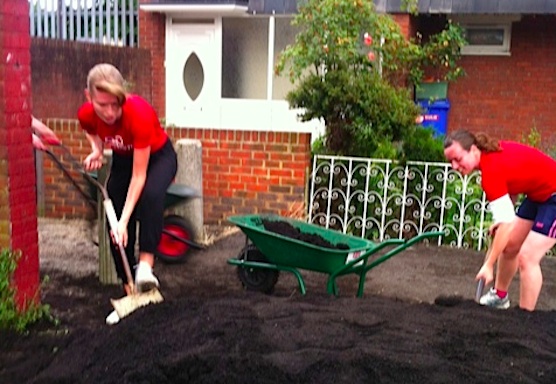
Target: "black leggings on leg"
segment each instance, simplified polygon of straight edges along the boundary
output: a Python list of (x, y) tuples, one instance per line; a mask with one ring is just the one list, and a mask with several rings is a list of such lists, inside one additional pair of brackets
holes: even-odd
[[(139, 232), (139, 252), (155, 253), (162, 234), (164, 213), (164, 202), (167, 189), (174, 178), (177, 170), (177, 156), (169, 139), (163, 148), (150, 156), (145, 185), (137, 205), (129, 221), (127, 229), (128, 233), (128, 243), (125, 248), (126, 256), (132, 272), (137, 262), (135, 255), (135, 248), (137, 227), (136, 222), (140, 221)], [(113, 154), (111, 170), (107, 186), (108, 193), (113, 203), (118, 219), (121, 215), (127, 195), (132, 173), (133, 159), (129, 157)], [(128, 283), (118, 247), (111, 243), (111, 251), (118, 276), (123, 282)]]

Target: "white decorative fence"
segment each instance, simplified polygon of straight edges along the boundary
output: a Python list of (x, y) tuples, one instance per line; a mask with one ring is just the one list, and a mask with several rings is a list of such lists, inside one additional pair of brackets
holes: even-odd
[(327, 156), (319, 155), (314, 158), (310, 189), (309, 214), (309, 221), (332, 229), (377, 241), (382, 241), (389, 238), (399, 238), (436, 230), (445, 231), (447, 236), (438, 239), (438, 245), (444, 244), (460, 248), (483, 250), (489, 226), (492, 222), (491, 214), (487, 210), (488, 203), (480, 186), (480, 172), (465, 176), (453, 170), (448, 163), (409, 162), (402, 164), (390, 160)]
[(55, 39), (70, 40), (120, 46), (136, 46), (138, 41), (138, 0), (29, 0), (30, 18), (30, 30), (31, 36)]

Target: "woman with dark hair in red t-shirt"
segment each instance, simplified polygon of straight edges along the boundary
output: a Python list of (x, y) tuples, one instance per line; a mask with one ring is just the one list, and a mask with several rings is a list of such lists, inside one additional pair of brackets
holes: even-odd
[[(109, 64), (98, 64), (90, 70), (87, 79), (87, 88), (85, 92), (88, 101), (79, 108), (78, 115), (79, 121), (92, 147), (92, 151), (83, 162), (86, 170), (95, 170), (101, 168), (104, 145), (110, 146), (113, 153), (107, 189), (119, 220), (114, 238), (120, 240), (125, 248), (129, 263), (132, 268), (136, 266), (135, 281), (138, 291), (146, 291), (160, 285), (152, 270), (154, 263), (154, 253), (162, 235), (165, 194), (177, 171), (177, 155), (152, 106), (139, 96), (126, 93), (124, 80), (118, 69)], [(131, 292), (133, 282), (128, 282), (118, 250), (115, 245), (110, 245), (118, 276), (122, 280), (127, 295)], [(140, 222), (139, 235), (139, 258), (138, 263), (135, 257), (136, 224), (137, 218)], [(111, 323), (119, 321), (114, 311), (106, 320)]]
[[(556, 161), (547, 155), (536, 149), (519, 143), (508, 141), (497, 141), (484, 134), (474, 134), (465, 130), (459, 130), (447, 135), (444, 144), (444, 154), (454, 169), (465, 175), (475, 170), (481, 170), (482, 186), (490, 205), (494, 220), (491, 230), (495, 235), (487, 258), (476, 276), (477, 280), (483, 279), (487, 285), (493, 280), (494, 265), (498, 260), (496, 280), (493, 288), (480, 299), (480, 304), (505, 309), (511, 306), (507, 294), (510, 284), (518, 269), (520, 273), (520, 308), (530, 311), (534, 311), (542, 286), (541, 259), (556, 243)], [(525, 198), (516, 213), (513, 202), (518, 194), (524, 194)]]

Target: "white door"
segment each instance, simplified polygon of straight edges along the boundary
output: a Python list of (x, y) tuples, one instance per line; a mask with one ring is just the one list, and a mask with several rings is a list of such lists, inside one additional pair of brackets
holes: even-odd
[(217, 34), (218, 28), (216, 19), (190, 21), (186, 20), (175, 21), (169, 20), (166, 51), (166, 115), (167, 123), (185, 127), (215, 127), (219, 125), (220, 109), (219, 105), (221, 84), (220, 77), (221, 56), (220, 41)]

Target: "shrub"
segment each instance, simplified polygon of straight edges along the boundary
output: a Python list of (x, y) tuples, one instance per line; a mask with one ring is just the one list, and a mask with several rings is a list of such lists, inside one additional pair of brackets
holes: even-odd
[(409, 160), (431, 162), (445, 162), (443, 139), (438, 137), (435, 137), (432, 129), (417, 127), (411, 127), (407, 133), (406, 139), (403, 142), (401, 160)]
[[(463, 45), (462, 30), (450, 22), (445, 31), (429, 37), (425, 42), (406, 39), (397, 23), (388, 15), (376, 13), (373, 2), (358, 0), (309, 0), (301, 6), (292, 23), (300, 28), (294, 43), (282, 52), (276, 68), (276, 74), (287, 74), (296, 87), (286, 96), (291, 108), (302, 108), (301, 120), (323, 119), (326, 128), (325, 137), (320, 143), (328, 154), (352, 156), (374, 157), (379, 156), (406, 158), (408, 153), (414, 158), (422, 153), (413, 151), (419, 147), (426, 159), (435, 158), (437, 144), (433, 138), (417, 130), (416, 119), (422, 111), (415, 104), (412, 95), (413, 85), (422, 80), (427, 68), (440, 69), (442, 79), (450, 81), (462, 75), (463, 71), (456, 65), (459, 58), (459, 47)], [(422, 145), (428, 141), (435, 148), (425, 149)], [(403, 144), (414, 138), (418, 140), (418, 144)], [(416, 2), (406, 1), (405, 7), (415, 6)]]
[(0, 329), (13, 329), (19, 332), (25, 331), (29, 325), (46, 318), (51, 320), (49, 306), (37, 304), (33, 301), (27, 303), (21, 311), (18, 307), (15, 298), (16, 291), (12, 285), (13, 275), (16, 269), (18, 260), (21, 256), (21, 251), (13, 252), (7, 249), (2, 249), (0, 256)]

